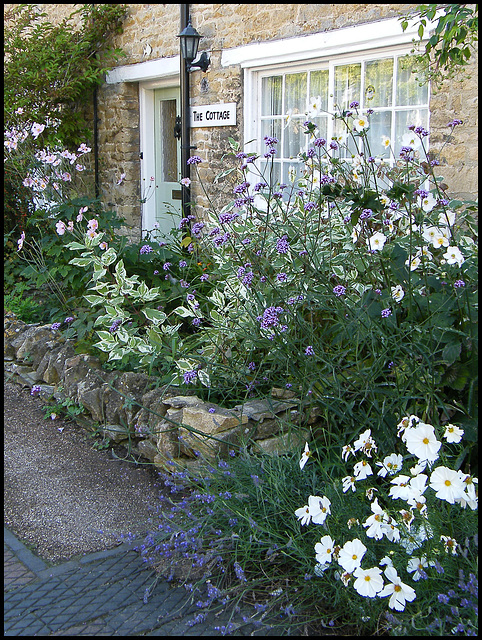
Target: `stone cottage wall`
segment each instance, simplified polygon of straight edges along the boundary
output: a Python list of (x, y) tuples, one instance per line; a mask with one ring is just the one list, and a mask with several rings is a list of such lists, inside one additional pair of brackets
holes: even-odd
[[(240, 66), (221, 67), (220, 61), (222, 50), (242, 45), (322, 32), (398, 16), (418, 6), (414, 4), (208, 4), (190, 4), (193, 26), (204, 36), (200, 44), (200, 51), (209, 51), (211, 64), (206, 74), (199, 71), (191, 74), (191, 105), (227, 102), (238, 102), (237, 127), (196, 128), (191, 131), (192, 144), (197, 146), (197, 154), (208, 162), (200, 166), (201, 179), (207, 186), (222, 167), (222, 156), (228, 149), (228, 136), (243, 140), (242, 120), (243, 76)], [(114, 85), (104, 84), (99, 91), (98, 115), (99, 119), (100, 166), (101, 191), (104, 202), (126, 218), (132, 238), (139, 239), (140, 221), (139, 97), (137, 83), (121, 83)], [(473, 197), (478, 191), (477, 150), (478, 128), (477, 101), (478, 56), (473, 56), (470, 65), (471, 79), (461, 82), (450, 82), (431, 98), (431, 142), (433, 149), (442, 151), (442, 161), (438, 171), (449, 185), (451, 195)], [(124, 23), (124, 32), (114, 37), (114, 46), (122, 48), (126, 54), (119, 64), (129, 65), (179, 54), (180, 4), (128, 4), (128, 15)], [(54, 19), (64, 17), (75, 5), (40, 5)], [(447, 144), (447, 125), (454, 117), (464, 121), (464, 127), (457, 128), (455, 142)], [(192, 192), (201, 210), (207, 206), (207, 200), (194, 182)], [(121, 190), (116, 184), (121, 172), (127, 173)], [(213, 201), (223, 199), (222, 193), (212, 190)], [(146, 45), (150, 46), (150, 53), (146, 55)]]

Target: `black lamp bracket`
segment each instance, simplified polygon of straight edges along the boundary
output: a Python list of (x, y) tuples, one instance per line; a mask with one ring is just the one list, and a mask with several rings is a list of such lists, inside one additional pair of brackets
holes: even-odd
[(196, 63), (192, 63), (188, 66), (188, 70), (189, 72), (196, 68), (200, 69), (204, 72), (206, 72), (210, 64), (210, 60), (206, 52), (203, 52), (200, 57), (198, 61)]

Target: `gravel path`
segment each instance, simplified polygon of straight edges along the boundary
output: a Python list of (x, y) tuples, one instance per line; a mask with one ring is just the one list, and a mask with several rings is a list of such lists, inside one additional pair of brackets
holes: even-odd
[(110, 450), (95, 450), (86, 431), (71, 422), (46, 419), (42, 410), (43, 400), (31, 396), (29, 387), (22, 388), (19, 384), (4, 381), (4, 524), (27, 545), (32, 547), (39, 556), (48, 562), (57, 563), (78, 555), (109, 549), (117, 546), (119, 537), (131, 533), (142, 536), (149, 527), (147, 521), (156, 507), (161, 486), (156, 472), (151, 468), (115, 459)]

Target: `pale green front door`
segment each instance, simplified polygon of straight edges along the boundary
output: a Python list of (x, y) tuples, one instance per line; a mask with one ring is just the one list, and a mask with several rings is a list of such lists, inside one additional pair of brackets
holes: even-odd
[(154, 125), (155, 147), (155, 175), (156, 221), (159, 225), (160, 233), (168, 234), (172, 228), (178, 227), (181, 216), (181, 186), (179, 182), (181, 177), (180, 168), (180, 139), (175, 137), (176, 116), (180, 115), (180, 88), (174, 88), (159, 89), (154, 92), (154, 104), (155, 112)]

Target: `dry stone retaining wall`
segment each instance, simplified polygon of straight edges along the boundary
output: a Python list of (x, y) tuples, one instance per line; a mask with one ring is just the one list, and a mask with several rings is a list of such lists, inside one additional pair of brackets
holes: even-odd
[(308, 418), (309, 427), (299, 427), (304, 417), (299, 410), (299, 402), (291, 392), (273, 389), (271, 398), (253, 400), (229, 409), (204, 401), (195, 395), (185, 395), (176, 387), (151, 388), (155, 385), (155, 378), (142, 373), (103, 370), (99, 359), (90, 355), (76, 353), (72, 341), (64, 338), (59, 332), (51, 330), (50, 325), (26, 324), (10, 313), (4, 316), (4, 371), (16, 380), (31, 387), (39, 385), (41, 397), (59, 402), (69, 399), (82, 406), (92, 425), (97, 424), (104, 436), (117, 443), (129, 442), (134, 452), (148, 460), (161, 469), (171, 471), (175, 468), (197, 466), (201, 460), (213, 462), (218, 458), (227, 458), (230, 449), (248, 441), (252, 453), (279, 454), (296, 447), (301, 449), (310, 436), (310, 427), (316, 426), (317, 418), (314, 413)]

